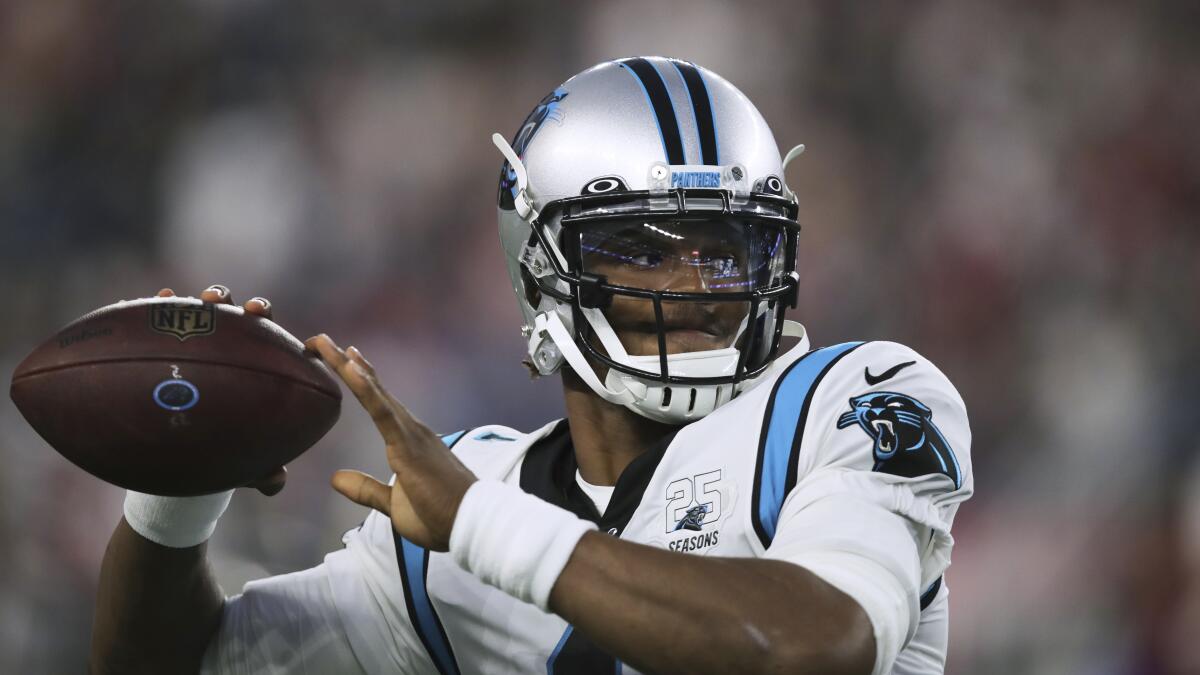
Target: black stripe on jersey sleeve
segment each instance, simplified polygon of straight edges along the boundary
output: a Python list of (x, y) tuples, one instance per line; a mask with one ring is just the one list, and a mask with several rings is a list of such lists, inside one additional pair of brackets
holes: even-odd
[(409, 541), (393, 530), (393, 534), (400, 576), (403, 586), (405, 603), (410, 622), (440, 675), (460, 675), (456, 659), (444, 628), (428, 593), (428, 571), (430, 554), (428, 550)]
[[(401, 578), (408, 617), (423, 646), (440, 675), (460, 675), (457, 660), (443, 625), (429, 594), (428, 579), (430, 552), (403, 537), (393, 529), (393, 537), (399, 573)], [(468, 434), (468, 429), (456, 433), (441, 435), (441, 440), (449, 449)]]
[(939, 577), (930, 586), (920, 597), (920, 609), (923, 611), (934, 601), (942, 585), (943, 577)]
[[(858, 343), (835, 355), (814, 380), (805, 397), (800, 414), (799, 423), (794, 436), (783, 493), (785, 497), (795, 486), (797, 482), (798, 464), (799, 455), (807, 420), (814, 395), (823, 379), (832, 368), (842, 359), (859, 347), (863, 343)], [(838, 345), (826, 349), (835, 350), (842, 346)]]

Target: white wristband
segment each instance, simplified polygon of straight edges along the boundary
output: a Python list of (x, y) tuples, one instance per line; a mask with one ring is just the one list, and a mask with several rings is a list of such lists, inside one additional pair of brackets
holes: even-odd
[(566, 565), (579, 540), (589, 531), (597, 529), (595, 525), (523, 491), (519, 487), (492, 480), (479, 480), (468, 489), (460, 505), (451, 534), (449, 549), (455, 561), (464, 569), (489, 584), (547, 611), (551, 589)]
[(224, 492), (194, 497), (168, 497), (145, 494), (129, 490), (126, 495), (124, 506), (125, 519), (136, 532), (151, 541), (172, 548), (188, 548), (204, 542), (212, 535), (218, 520), (225, 510), (233, 494), (232, 490)]

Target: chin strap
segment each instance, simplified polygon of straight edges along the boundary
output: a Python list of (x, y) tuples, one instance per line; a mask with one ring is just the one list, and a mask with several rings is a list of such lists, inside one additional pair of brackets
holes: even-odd
[(600, 396), (609, 402), (619, 405), (627, 405), (635, 402), (635, 395), (629, 390), (615, 391), (606, 387), (599, 379), (580, 351), (556, 312), (539, 313), (535, 318), (535, 334), (545, 331), (557, 345), (563, 358), (581, 379)]
[(594, 308), (582, 308), (581, 312), (592, 328), (594, 333), (598, 338), (610, 357), (619, 362), (629, 362), (629, 356), (616, 334), (604, 316), (602, 310)]

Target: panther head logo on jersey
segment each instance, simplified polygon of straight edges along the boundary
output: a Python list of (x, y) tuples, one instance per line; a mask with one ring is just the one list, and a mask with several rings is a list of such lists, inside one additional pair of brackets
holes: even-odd
[(697, 531), (701, 531), (703, 527), (703, 522), (708, 510), (708, 506), (704, 504), (700, 504), (689, 509), (684, 516), (675, 527), (675, 531), (683, 529)]
[(911, 396), (889, 392), (874, 392), (849, 399), (851, 410), (842, 414), (837, 423), (837, 428), (841, 429), (857, 424), (874, 440), (874, 465), (873, 470), (908, 477), (916, 477), (937, 472), (952, 478), (956, 489), (962, 484), (957, 460), (952, 449), (932, 420), (932, 410)]

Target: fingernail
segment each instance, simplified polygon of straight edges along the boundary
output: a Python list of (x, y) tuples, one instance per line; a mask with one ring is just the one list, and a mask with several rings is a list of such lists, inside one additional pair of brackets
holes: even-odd
[(269, 310), (271, 306), (270, 302), (266, 299), (261, 297), (254, 297), (250, 299), (250, 302), (255, 302), (261, 305), (264, 310)]
[(205, 292), (214, 292), (218, 294), (222, 299), (228, 296), (230, 292), (228, 288), (222, 285), (215, 284), (207, 288)]
[(355, 346), (351, 346), (347, 351), (352, 352), (354, 357), (359, 360), (364, 364), (369, 367), (373, 367), (369, 361), (365, 357)]

